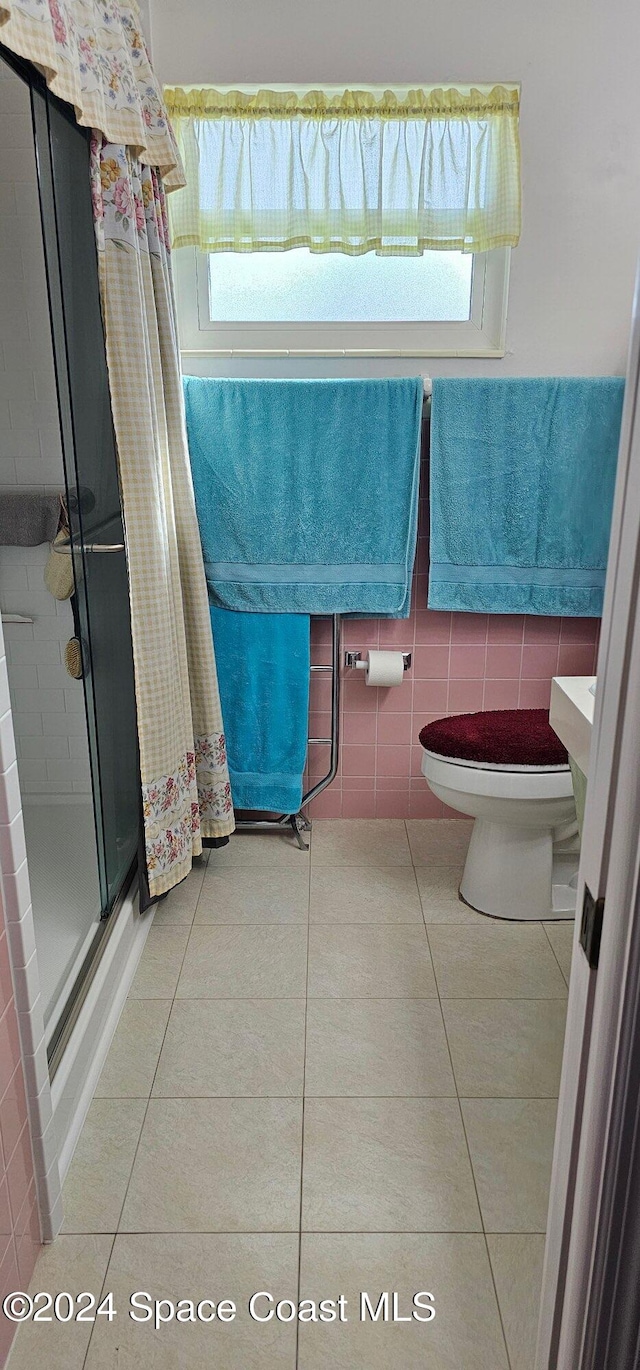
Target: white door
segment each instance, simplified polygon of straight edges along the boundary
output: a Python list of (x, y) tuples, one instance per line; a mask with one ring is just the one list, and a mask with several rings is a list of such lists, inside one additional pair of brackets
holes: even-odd
[[(627, 1020), (636, 992), (633, 957), (629, 956), (638, 888), (638, 854), (640, 846), (640, 422), (637, 415), (640, 380), (640, 271), (634, 306), (600, 650), (587, 799), (581, 854), (567, 1024), (552, 1177), (536, 1370), (604, 1370), (606, 1361), (593, 1359), (595, 1316), (605, 1261), (615, 1260), (616, 1252), (606, 1248), (606, 1203), (616, 1098), (621, 1102), (629, 1051)], [(598, 968), (590, 966), (581, 943), (581, 915), (586, 900), (605, 900)], [(616, 1370), (627, 1369), (613, 1360)]]

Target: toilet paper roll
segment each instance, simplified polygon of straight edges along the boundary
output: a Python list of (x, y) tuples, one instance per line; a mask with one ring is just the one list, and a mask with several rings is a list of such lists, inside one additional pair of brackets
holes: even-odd
[(370, 651), (367, 656), (365, 682), (367, 686), (380, 687), (388, 687), (400, 685), (404, 678), (404, 658), (402, 652), (394, 651)]

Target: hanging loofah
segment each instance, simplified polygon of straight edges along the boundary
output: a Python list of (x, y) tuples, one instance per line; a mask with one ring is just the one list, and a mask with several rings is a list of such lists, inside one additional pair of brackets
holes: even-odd
[(64, 655), (65, 665), (69, 675), (76, 680), (81, 680), (84, 675), (82, 648), (81, 640), (77, 637), (72, 637), (66, 645)]

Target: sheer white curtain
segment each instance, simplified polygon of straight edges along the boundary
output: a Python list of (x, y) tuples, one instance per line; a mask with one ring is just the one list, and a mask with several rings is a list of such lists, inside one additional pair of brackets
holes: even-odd
[(187, 187), (171, 197), (170, 213), (174, 246), (195, 244), (207, 252), (247, 252), (283, 250), (304, 246), (317, 253), (413, 255), (434, 249), (480, 252), (517, 243), (520, 230), (520, 178), (517, 88), (497, 86), (486, 92), (449, 90), (413, 91), (402, 97), (389, 92), (346, 91), (339, 95), (266, 91), (255, 93), (174, 90), (165, 92), (187, 176)]

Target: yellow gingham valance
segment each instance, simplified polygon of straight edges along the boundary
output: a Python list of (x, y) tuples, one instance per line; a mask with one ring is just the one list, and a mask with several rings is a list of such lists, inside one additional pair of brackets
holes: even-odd
[(78, 123), (98, 131), (109, 142), (126, 146), (144, 163), (158, 168), (165, 178), (165, 190), (185, 185), (182, 167), (160, 89), (152, 69), (141, 28), (137, 0), (0, 0), (0, 43), (39, 67), (53, 93), (74, 107)]
[(477, 252), (518, 244), (521, 216), (519, 121), (519, 88), (498, 84), (491, 88), (428, 88), (401, 92), (368, 90), (254, 91), (167, 88), (165, 98), (186, 172), (187, 186), (171, 199), (170, 216), (174, 246), (195, 245), (205, 252), (281, 251), (305, 245), (314, 253), (336, 251), (348, 254), (417, 255), (432, 249)]

